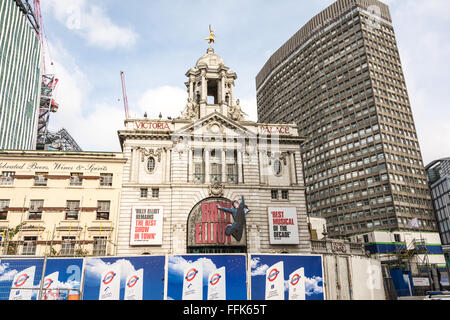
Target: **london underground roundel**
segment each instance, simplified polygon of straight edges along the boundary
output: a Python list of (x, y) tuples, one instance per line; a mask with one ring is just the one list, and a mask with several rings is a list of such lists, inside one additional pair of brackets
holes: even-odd
[(210, 284), (214, 286), (215, 285), (218, 283), (221, 277), (220, 274), (217, 273), (213, 275), (210, 280)]
[(193, 268), (189, 270), (186, 275), (185, 279), (189, 282), (193, 280), (196, 276), (198, 274), (198, 270), (194, 268)]
[(272, 282), (275, 280), (280, 272), (276, 269), (273, 269), (269, 272), (268, 279), (271, 283)]
[(29, 278), (30, 277), (26, 274), (21, 274), (23, 275), (20, 275), (14, 283), (15, 288), (16, 287), (20, 287), (26, 283), (26, 282)]
[(128, 287), (131, 288), (135, 286), (139, 279), (139, 276), (138, 278), (135, 274), (135, 276), (131, 277), (127, 284)]
[(107, 273), (102, 281), (106, 285), (110, 284), (112, 282), (116, 275), (116, 273), (112, 271), (111, 271)]
[(50, 278), (48, 278), (44, 283), (44, 285), (43, 285), (45, 289), (47, 289), (52, 285), (54, 281)]
[(291, 279), (291, 285), (295, 285), (294, 286), (300, 281), (301, 277), (300, 275), (296, 274), (295, 273)]

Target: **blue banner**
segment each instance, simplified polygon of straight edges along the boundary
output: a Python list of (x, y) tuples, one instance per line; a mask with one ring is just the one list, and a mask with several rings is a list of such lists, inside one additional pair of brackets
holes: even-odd
[(84, 270), (83, 300), (164, 300), (164, 290), (165, 256), (142, 256), (140, 257), (91, 258), (86, 258)]
[[(307, 255), (250, 255), (251, 279), (251, 300), (264, 300), (272, 298), (279, 300), (287, 300), (291, 299), (304, 300), (324, 300), (324, 284), (322, 258), (321, 256)], [(277, 292), (277, 282), (281, 288)]]
[[(207, 300), (215, 297), (219, 300), (247, 300), (246, 259), (246, 255), (177, 255), (168, 257), (168, 274), (167, 299), (172, 300), (183, 300), (183, 292), (188, 293), (196, 288), (191, 287), (195, 277), (200, 277), (200, 282), (198, 290), (198, 300)], [(212, 295), (213, 286), (217, 286), (224, 280), (224, 287), (216, 291)], [(189, 297), (194, 297), (194, 294)], [(190, 300), (194, 298), (187, 298)]]

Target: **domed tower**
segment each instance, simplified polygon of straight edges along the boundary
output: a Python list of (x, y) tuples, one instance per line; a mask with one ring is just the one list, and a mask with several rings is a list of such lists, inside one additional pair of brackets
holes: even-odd
[[(239, 104), (239, 100), (234, 101), (234, 88), (237, 77), (236, 73), (226, 66), (223, 59), (215, 53), (211, 46), (207, 49), (207, 53), (198, 59), (197, 64), (186, 73), (189, 80), (185, 83), (188, 90), (188, 101), (187, 106), (183, 114), (183, 118), (191, 120), (197, 120), (211, 113), (216, 112), (220, 113), (237, 121), (244, 119)], [(206, 39), (211, 41), (211, 37)]]

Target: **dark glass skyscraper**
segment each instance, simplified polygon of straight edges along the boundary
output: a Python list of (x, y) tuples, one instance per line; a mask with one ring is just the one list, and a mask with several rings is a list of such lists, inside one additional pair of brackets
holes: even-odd
[(387, 230), (407, 230), (409, 221), (417, 218), (420, 231), (437, 231), (427, 181), (388, 5), (375, 0), (338, 0), (312, 19), (279, 49), (267, 62), (256, 78), (259, 122), (297, 123), (307, 142), (302, 147), (308, 209), (309, 215), (326, 217), (329, 236), (346, 236), (378, 229)]

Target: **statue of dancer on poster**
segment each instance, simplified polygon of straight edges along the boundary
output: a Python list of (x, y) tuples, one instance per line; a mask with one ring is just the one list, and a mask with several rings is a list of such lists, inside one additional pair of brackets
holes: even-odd
[(234, 223), (227, 226), (225, 233), (227, 236), (231, 235), (239, 242), (242, 238), (243, 233), (246, 222), (246, 216), (250, 211), (245, 203), (244, 196), (242, 196), (241, 204), (239, 201), (235, 200), (232, 205), (232, 209), (219, 207), (218, 209), (231, 213), (233, 215)]

